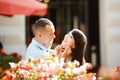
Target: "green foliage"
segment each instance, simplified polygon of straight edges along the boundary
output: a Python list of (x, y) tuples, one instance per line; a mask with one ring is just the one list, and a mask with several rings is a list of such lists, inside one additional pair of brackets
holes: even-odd
[(13, 62), (17, 63), (19, 61), (17, 60), (13, 57), (9, 55), (5, 56), (1, 56), (0, 59), (0, 68), (1, 66), (3, 70), (9, 69), (10, 67), (9, 62)]

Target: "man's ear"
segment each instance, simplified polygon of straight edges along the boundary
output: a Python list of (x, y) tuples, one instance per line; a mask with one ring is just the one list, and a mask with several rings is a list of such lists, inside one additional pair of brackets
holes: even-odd
[(42, 35), (41, 31), (40, 33), (39, 31), (37, 34), (38, 37), (41, 37)]

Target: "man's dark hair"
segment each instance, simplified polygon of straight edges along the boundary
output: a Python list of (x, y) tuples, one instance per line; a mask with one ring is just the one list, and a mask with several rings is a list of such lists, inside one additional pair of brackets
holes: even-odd
[(38, 19), (35, 23), (35, 29), (41, 28), (45, 28), (47, 24), (48, 25), (53, 25), (53, 24), (49, 19), (45, 18), (42, 18)]

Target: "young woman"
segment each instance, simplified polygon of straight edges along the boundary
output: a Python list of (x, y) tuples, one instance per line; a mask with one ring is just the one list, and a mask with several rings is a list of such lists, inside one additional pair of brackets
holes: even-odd
[(84, 56), (87, 43), (87, 39), (84, 33), (78, 29), (74, 29), (67, 34), (65, 36), (60, 46), (59, 44), (56, 48), (57, 53), (64, 58), (65, 58), (66, 63), (68, 61), (72, 61), (76, 60), (79, 61), (80, 65), (82, 65), (84, 61)]

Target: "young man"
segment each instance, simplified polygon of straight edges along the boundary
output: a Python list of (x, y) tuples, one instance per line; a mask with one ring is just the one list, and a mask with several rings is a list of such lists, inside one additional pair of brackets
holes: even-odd
[(48, 51), (51, 47), (53, 43), (54, 37), (55, 39), (55, 34), (54, 33), (55, 31), (53, 23), (48, 19), (44, 18), (40, 18), (42, 19), (39, 19), (35, 22), (34, 35), (35, 36), (32, 40), (32, 41), (28, 47), (25, 55), (25, 60), (28, 60), (30, 58), (38, 59), (44, 57), (48, 57), (49, 55)]

